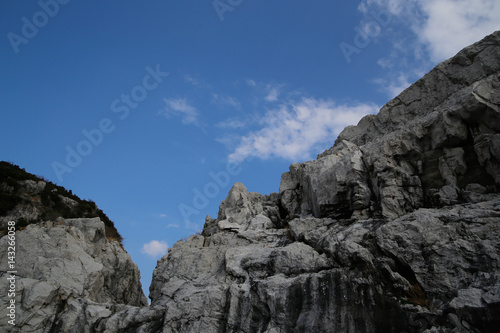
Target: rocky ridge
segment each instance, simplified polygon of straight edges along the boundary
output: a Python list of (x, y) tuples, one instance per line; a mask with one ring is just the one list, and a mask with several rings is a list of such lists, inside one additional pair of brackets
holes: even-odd
[[(88, 282), (81, 290), (73, 288), (67, 302), (60, 300), (71, 281), (59, 286), (47, 296), (30, 297), (31, 284), (19, 299), (33, 319), (28, 326), (32, 332), (425, 332), (496, 332), (500, 322), (500, 33), (496, 32), (442, 63), (384, 107), (379, 114), (367, 116), (356, 126), (348, 127), (340, 134), (333, 147), (313, 161), (290, 165), (290, 171), (282, 175), (279, 192), (268, 195), (249, 193), (243, 184), (236, 183), (220, 206), (217, 219), (207, 216), (202, 234), (177, 242), (157, 264), (150, 290), (151, 306), (140, 306), (141, 300), (113, 290), (99, 298), (91, 290), (111, 288), (107, 279), (99, 280), (98, 266), (87, 272)], [(90, 261), (100, 261), (103, 267), (116, 267), (116, 261), (104, 261), (103, 252), (112, 252), (98, 231), (99, 220), (62, 220), (31, 226), (17, 233), (19, 238), (39, 233), (61, 233), (62, 237), (50, 236), (52, 240), (74, 238)], [(50, 271), (40, 271), (40, 265), (29, 262), (25, 274), (38, 283), (50, 283)], [(78, 260), (70, 256), (64, 268), (53, 261), (46, 266), (66, 270)], [(55, 316), (50, 325), (37, 317), (40, 311), (47, 311)], [(115, 282), (134, 284), (129, 272), (121, 280), (109, 270)], [(41, 303), (48, 309), (56, 304), (57, 310), (38, 310)], [(104, 245), (100, 253), (93, 244), (100, 242)], [(122, 295), (118, 302), (112, 295)]]
[[(121, 244), (121, 237), (111, 220), (91, 201), (82, 200), (65, 189), (31, 174), (12, 164), (0, 161), (0, 231), (2, 236), (0, 240), (0, 287), (4, 292), (0, 300), (0, 327), (7, 332), (91, 332), (88, 323), (93, 316), (109, 315), (124, 306), (147, 306), (147, 300), (142, 291), (139, 270)], [(14, 269), (8, 265), (10, 255), (8, 230), (10, 220), (16, 222)], [(9, 315), (8, 304), (15, 299), (16, 310), (14, 318)], [(11, 282), (15, 281), (15, 297), (7, 297)], [(15, 326), (7, 322), (15, 318)]]
[(441, 64), (381, 109), (380, 114), (365, 116), (357, 126), (348, 127), (340, 134), (333, 147), (313, 161), (291, 165), (290, 171), (282, 175), (279, 193), (267, 196), (247, 192), (243, 184), (236, 184), (220, 207), (217, 219), (207, 218), (202, 235), (177, 243), (157, 265), (150, 291), (153, 306), (166, 308), (163, 324), (164, 332), (450, 332), (485, 332), (494, 330), (500, 319), (500, 63), (500, 33), (498, 32), (460, 52), (457, 56)]
[(10, 221), (15, 221), (18, 228), (22, 229), (31, 224), (35, 224), (44, 221), (49, 221), (57, 219), (58, 217), (67, 218), (89, 218), (98, 217), (104, 222), (106, 237), (111, 241), (115, 240), (121, 242), (122, 238), (113, 223), (93, 201), (89, 200), (83, 200), (64, 188), (44, 179), (41, 177), (33, 175), (16, 165), (5, 161), (0, 161), (0, 234), (4, 235), (7, 230), (7, 223)]
[[(88, 321), (97, 316), (110, 315), (118, 309), (127, 305), (134, 306), (147, 306), (147, 300), (142, 291), (139, 270), (118, 241), (110, 241), (106, 238), (104, 223), (98, 218), (64, 219), (60, 218), (55, 221), (48, 221), (29, 225), (23, 230), (16, 232), (16, 246), (15, 275), (16, 327), (8, 324), (7, 307), (10, 299), (4, 296), (0, 300), (0, 327), (10, 332), (91, 332)], [(8, 260), (6, 251), (1, 251), (0, 256), (0, 290), (9, 290), (9, 275), (7, 265)], [(7, 249), (8, 236), (0, 238), (0, 247)]]

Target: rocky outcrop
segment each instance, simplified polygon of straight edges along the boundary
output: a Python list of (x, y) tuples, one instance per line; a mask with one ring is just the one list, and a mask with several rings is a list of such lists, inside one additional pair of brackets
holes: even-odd
[(18, 166), (8, 162), (0, 161), (0, 234), (3, 235), (7, 232), (7, 223), (10, 221), (16, 221), (16, 227), (22, 229), (31, 224), (35, 224), (44, 221), (49, 221), (57, 219), (58, 217), (67, 218), (88, 218), (99, 217), (104, 223), (106, 237), (111, 241), (116, 240), (121, 242), (122, 238), (116, 229), (113, 222), (97, 206), (93, 201), (80, 199), (80, 198), (64, 188), (42, 178), (29, 173), (22, 169)]
[[(15, 281), (16, 321), (15, 328), (8, 324), (7, 307), (11, 298), (1, 297), (0, 302), (0, 326), (12, 332), (91, 332), (89, 322), (104, 316), (109, 316), (116, 304), (125, 304), (139, 306), (147, 306), (147, 301), (142, 291), (139, 272), (137, 267), (118, 241), (111, 242), (105, 237), (105, 225), (99, 218), (85, 219), (61, 219), (29, 225), (24, 229), (16, 233)], [(7, 278), (11, 275), (7, 266), (8, 259), (6, 251), (0, 251), (0, 288), (8, 291), (10, 282)], [(8, 237), (1, 237), (0, 247), (4, 249), (8, 248)]]
[[(234, 184), (215, 219), (207, 215), (203, 232), (176, 243), (157, 264), (150, 289), (151, 307), (139, 306), (143, 299), (125, 291), (125, 285), (133, 285), (133, 275), (127, 275), (115, 286), (106, 282), (120, 275), (120, 261), (107, 256), (114, 251), (98, 231), (98, 220), (60, 220), (29, 227), (18, 233), (18, 237), (32, 236), (37, 247), (48, 249), (40, 239), (49, 238), (80, 255), (65, 253), (60, 260), (49, 261), (47, 257), (26, 261), (26, 290), (20, 300), (33, 332), (259, 332), (497, 332), (500, 319), (500, 32), (496, 32), (444, 62), (385, 106), (378, 115), (367, 116), (356, 126), (345, 128), (332, 147), (313, 161), (293, 165), (282, 177), (279, 192), (268, 195), (249, 193), (242, 183)], [(76, 270), (80, 274), (56, 286), (51, 269)], [(54, 318), (43, 322), (44, 311)]]
[(152, 305), (166, 309), (162, 325), (164, 332), (482, 332), (493, 332), (500, 323), (500, 149), (500, 33), (495, 33), (444, 62), (384, 107), (378, 115), (367, 116), (356, 126), (345, 128), (333, 146), (313, 161), (291, 165), (290, 171), (282, 175), (279, 193), (268, 196), (247, 192), (243, 184), (236, 184), (220, 207), (217, 219), (207, 218), (203, 233), (178, 243), (158, 263), (151, 288)]
[[(93, 332), (92, 325), (102, 317), (108, 317), (116, 311), (132, 306), (147, 306), (147, 300), (142, 291), (139, 270), (121, 244), (121, 237), (110, 220), (93, 202), (82, 200), (65, 189), (31, 174), (10, 163), (0, 162), (0, 249), (0, 289), (4, 291), (0, 300), (0, 332)], [(63, 218), (62, 216), (96, 216), (85, 218)], [(15, 313), (8, 308), (12, 303), (15, 307)]]
[[(473, 204), (460, 204), (437, 209), (419, 209), (398, 219), (347, 219), (317, 218), (310, 215), (295, 218), (282, 227), (272, 221), (274, 211), (279, 211), (278, 203), (255, 193), (247, 193), (242, 184), (235, 184), (221, 208), (222, 213), (227, 210), (230, 202), (237, 202), (229, 210), (245, 219), (231, 224), (221, 212), (217, 220), (208, 219), (205, 230), (212, 230), (211, 234), (198, 235), (177, 243), (158, 263), (151, 287), (152, 305), (166, 309), (163, 325), (164, 332), (402, 332), (493, 332), (500, 317), (500, 196), (496, 194), (489, 195), (488, 200)], [(270, 207), (267, 213), (259, 209), (252, 211), (246, 207)], [(216, 224), (219, 232), (213, 233)]]
[(365, 116), (357, 126), (348, 127), (340, 134), (333, 147), (319, 156), (317, 160), (301, 164), (292, 164), (290, 172), (283, 174), (280, 189), (283, 206), (292, 214), (312, 214), (317, 217), (379, 217), (393, 219), (423, 207), (437, 207), (469, 201), (467, 186), (483, 193), (496, 191), (500, 185), (500, 89), (499, 34), (494, 34), (479, 43), (464, 50), (453, 58), (441, 64), (381, 109), (380, 114)]

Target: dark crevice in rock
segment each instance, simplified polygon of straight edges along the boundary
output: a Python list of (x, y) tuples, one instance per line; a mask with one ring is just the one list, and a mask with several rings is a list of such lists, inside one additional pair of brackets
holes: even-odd
[(478, 127), (473, 124), (468, 127), (468, 133), (467, 142), (463, 146), (465, 154), (464, 155), (467, 166), (467, 174), (461, 175), (458, 179), (458, 186), (461, 188), (465, 188), (467, 184), (476, 183), (486, 187), (490, 185), (496, 183), (491, 175), (487, 173), (483, 166), (480, 165), (478, 156), (474, 148), (475, 143), (472, 134), (471, 127)]
[[(51, 327), (49, 331), (49, 333), (56, 333), (61, 332), (62, 323), (60, 320), (59, 316), (56, 316), (53, 321)], [(57, 314), (61, 314), (66, 309), (68, 300), (66, 299), (64, 300), (59, 300), (59, 304), (57, 306)]]

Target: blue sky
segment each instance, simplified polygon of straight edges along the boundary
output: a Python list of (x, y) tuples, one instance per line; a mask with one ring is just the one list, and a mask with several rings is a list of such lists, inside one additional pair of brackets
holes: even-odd
[(21, 1), (5, 0), (0, 6), (0, 112), (0, 159), (10, 161), (71, 190), (82, 198), (94, 200), (114, 222), (125, 239), (125, 247), (140, 268), (146, 295), (156, 262), (175, 242), (200, 230), (207, 214), (216, 217), (219, 205), (234, 182), (242, 182), (249, 190), (265, 194), (278, 191), (280, 178), (292, 162), (306, 161), (332, 146), (338, 133), (346, 126), (355, 124), (364, 115), (377, 112), (383, 105), (441, 61), (500, 27), (500, 2), (493, 0), (436, 0), (408, 1), (386, 0), (338, 1), (253, 0), (187, 1), (91, 1), (61, 0)]

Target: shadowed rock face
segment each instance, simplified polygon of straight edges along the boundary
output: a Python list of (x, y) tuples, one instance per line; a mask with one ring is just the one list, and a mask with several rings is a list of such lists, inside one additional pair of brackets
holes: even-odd
[(290, 172), (283, 175), (280, 190), (283, 206), (292, 214), (312, 214), (316, 217), (336, 217), (351, 218), (382, 217), (388, 219), (394, 219), (422, 207), (439, 207), (471, 200), (465, 187), (482, 185), (481, 192), (496, 192), (500, 186), (500, 109), (499, 38), (497, 33), (462, 51), (455, 57), (442, 63), (424, 77), (382, 108), (379, 114), (366, 116), (357, 126), (350, 126), (341, 133), (333, 147), (319, 156), (317, 160), (290, 166)]
[[(460, 52), (457, 56), (443, 63), (382, 108), (379, 114), (364, 117), (358, 125), (345, 128), (332, 147), (313, 161), (290, 165), (290, 171), (282, 175), (279, 192), (268, 195), (249, 193), (243, 184), (235, 184), (220, 207), (217, 219), (207, 217), (202, 234), (177, 242), (157, 264), (150, 290), (151, 306), (117, 305), (110, 295), (99, 299), (92, 291), (102, 282), (90, 280), (81, 291), (81, 298), (71, 298), (58, 313), (53, 332), (426, 332), (496, 332), (500, 323), (500, 31)], [(48, 326), (32, 323), (33, 332), (50, 332)]]

